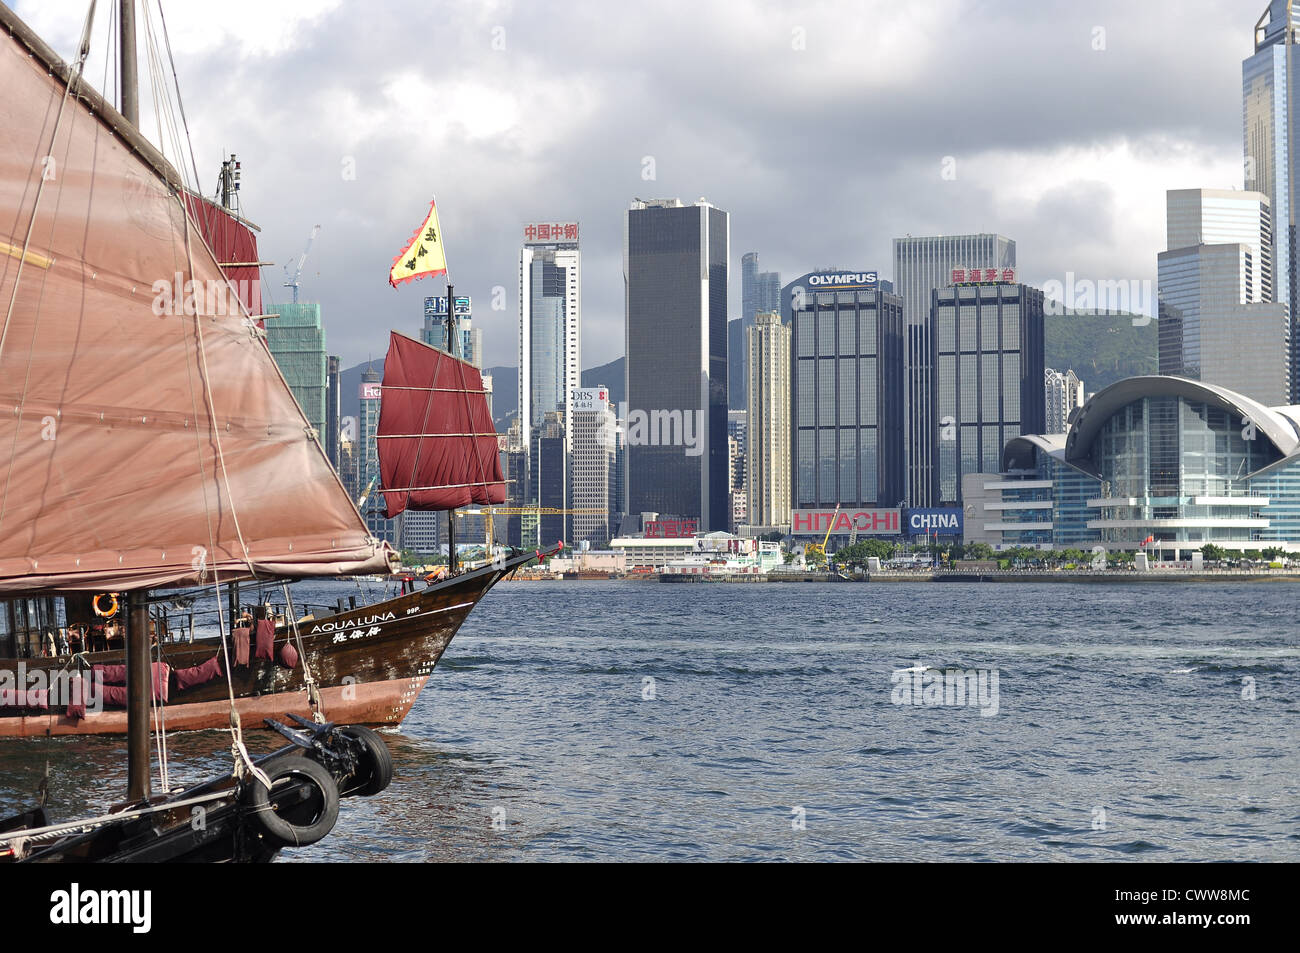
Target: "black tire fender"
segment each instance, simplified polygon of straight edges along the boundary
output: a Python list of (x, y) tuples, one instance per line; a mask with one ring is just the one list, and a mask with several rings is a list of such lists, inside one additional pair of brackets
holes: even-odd
[(371, 796), (385, 790), (393, 780), (393, 763), (391, 754), (385, 742), (378, 733), (364, 726), (350, 725), (337, 728), (340, 734), (360, 742), (365, 752), (359, 759), (357, 771), (347, 793)]
[[(248, 784), (245, 797), (252, 825), (270, 841), (284, 847), (305, 846), (321, 841), (333, 828), (338, 819), (339, 795), (337, 785), (329, 771), (317, 762), (305, 757), (278, 757), (260, 765), (272, 783), (270, 791), (254, 778)], [(315, 789), (307, 799), (280, 806), (281, 814), (276, 811), (277, 790), (283, 792), (286, 781), (306, 782)]]

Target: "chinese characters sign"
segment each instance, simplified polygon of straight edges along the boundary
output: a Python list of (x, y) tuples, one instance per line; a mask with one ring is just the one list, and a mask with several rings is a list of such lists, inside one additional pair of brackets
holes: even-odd
[(1015, 283), (1015, 268), (956, 268), (951, 270), (951, 283), (955, 285), (962, 284), (1005, 283)]
[(688, 519), (676, 520), (668, 519), (647, 521), (645, 525), (645, 538), (689, 538), (695, 536), (698, 531), (698, 519)]
[(609, 399), (609, 391), (605, 388), (580, 388), (571, 390), (571, 398), (574, 412), (591, 412), (601, 410), (607, 406)]
[(524, 238), (525, 244), (543, 243), (578, 243), (578, 222), (543, 223), (529, 223), (524, 226)]

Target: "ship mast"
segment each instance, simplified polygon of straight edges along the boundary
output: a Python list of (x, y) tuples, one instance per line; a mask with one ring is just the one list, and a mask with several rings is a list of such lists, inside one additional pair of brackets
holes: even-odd
[[(127, 600), (128, 619), (126, 641), (128, 714), (128, 801), (135, 802), (147, 799), (151, 792), (149, 745), (148, 735), (151, 699), (149, 616), (147, 590), (141, 589), (130, 593)], [(139, 101), (134, 0), (119, 0), (119, 41), (120, 111), (130, 126), (139, 129)]]
[[(448, 275), (447, 290), (447, 350), (453, 357), (457, 357), (458, 347), (457, 343), (454, 290)], [(448, 576), (454, 575), (457, 570), (456, 543), (455, 534), (455, 507), (448, 509)]]

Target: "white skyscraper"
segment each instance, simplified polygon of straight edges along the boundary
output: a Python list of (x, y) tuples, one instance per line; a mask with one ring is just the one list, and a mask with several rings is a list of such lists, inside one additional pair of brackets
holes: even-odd
[(1083, 382), (1077, 377), (1072, 369), (1062, 373), (1048, 367), (1045, 371), (1046, 412), (1046, 434), (1063, 434), (1067, 432), (1069, 417), (1074, 409), (1082, 406), (1084, 402)]
[(746, 338), (750, 388), (748, 398), (746, 464), (747, 495), (746, 518), (750, 525), (774, 527), (788, 525), (791, 517), (791, 388), (790, 381), (791, 329), (783, 323), (777, 311), (756, 314), (755, 326), (747, 330)]
[(573, 541), (605, 545), (615, 534), (612, 522), (614, 506), (617, 499), (617, 419), (609, 398), (609, 388), (601, 386), (593, 388), (581, 388), (571, 393), (569, 402), (573, 410), (569, 429), (572, 445), (570, 487), (571, 506), (575, 511), (571, 521)]
[(1159, 315), (1159, 372), (1227, 387), (1271, 406), (1288, 403), (1290, 384), (1290, 326), (1286, 306), (1274, 301), (1271, 216), (1268, 198), (1263, 193), (1197, 189), (1168, 191), (1167, 250), (1158, 255)]
[(1200, 245), (1238, 244), (1247, 246), (1250, 253), (1250, 267), (1244, 278), (1243, 290), (1246, 302), (1274, 301), (1271, 212), (1269, 198), (1261, 192), (1206, 189), (1184, 189), (1167, 191), (1167, 249), (1172, 250)]
[[(519, 385), (518, 394), (523, 443), (530, 446), (532, 429), (540, 426), (548, 412), (562, 411), (568, 421), (572, 415), (571, 393), (581, 385), (581, 280), (577, 222), (531, 223), (524, 227), (524, 241), (519, 260)], [(572, 448), (572, 429), (566, 430), (566, 447)]]

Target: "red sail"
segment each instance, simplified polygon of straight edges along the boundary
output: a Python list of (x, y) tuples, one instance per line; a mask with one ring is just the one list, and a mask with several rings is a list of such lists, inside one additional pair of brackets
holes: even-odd
[(387, 518), (391, 518), (406, 510), (445, 510), (472, 504), (502, 504), (507, 495), (498, 453), (498, 441), (485, 396), (479, 370), (441, 350), (392, 331), (385, 364), (377, 446)]
[(185, 197), (187, 207), (203, 238), (215, 256), (223, 272), (250, 315), (261, 315), (260, 268), (256, 265), (258, 258), (256, 226), (203, 197), (186, 192)]
[(177, 172), (84, 83), (65, 97), (66, 66), (5, 6), (0, 5), (0, 379), (0, 594), (77, 590), (99, 592), (191, 584), (213, 578), (325, 576), (389, 571), (393, 553), (371, 536), (282, 376), (250, 314), (227, 294), (226, 275), (187, 213)]

